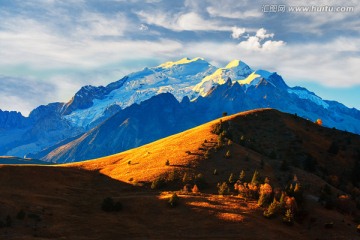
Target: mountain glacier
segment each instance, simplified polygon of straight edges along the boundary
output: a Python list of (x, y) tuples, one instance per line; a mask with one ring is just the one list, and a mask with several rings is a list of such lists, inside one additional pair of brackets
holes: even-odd
[[(0, 111), (0, 155), (12, 155), (22, 157), (26, 155), (50, 161), (62, 162), (87, 159), (128, 149), (189, 128), (221, 116), (221, 112), (235, 113), (241, 111), (265, 107), (275, 108), (283, 112), (294, 113), (312, 121), (321, 118), (324, 126), (336, 128), (360, 134), (360, 111), (354, 108), (350, 109), (338, 102), (325, 100), (304, 88), (300, 87), (289, 87), (279, 74), (262, 70), (252, 70), (244, 61), (234, 60), (222, 68), (218, 68), (201, 58), (188, 59), (184, 58), (178, 61), (167, 62), (155, 67), (145, 68), (137, 72), (132, 73), (106, 86), (83, 86), (68, 103), (53, 103), (35, 108), (27, 118), (18, 113)], [(108, 144), (110, 149), (106, 149), (103, 131), (111, 131), (112, 128), (118, 131), (110, 134), (119, 144)], [(145, 126), (147, 116), (154, 116), (148, 121), (153, 125), (152, 132), (142, 133), (140, 123)], [(68, 149), (77, 148), (85, 153), (81, 154), (62, 154), (58, 152), (65, 147)], [(171, 121), (164, 118), (155, 118), (156, 113), (168, 116)], [(126, 126), (130, 126), (139, 132), (132, 135)], [(173, 107), (168, 109), (161, 101), (169, 101)], [(163, 96), (150, 102), (146, 101), (159, 95)], [(166, 93), (172, 95), (177, 103), (168, 95), (162, 95)], [(180, 119), (182, 124), (172, 122)], [(148, 110), (145, 106), (152, 106)], [(165, 109), (171, 112), (161, 111)]]

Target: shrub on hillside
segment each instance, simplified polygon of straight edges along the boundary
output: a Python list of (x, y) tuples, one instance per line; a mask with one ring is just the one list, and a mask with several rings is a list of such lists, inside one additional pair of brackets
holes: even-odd
[(261, 206), (267, 205), (269, 201), (270, 201), (272, 192), (272, 188), (270, 184), (266, 183), (260, 186), (259, 192), (260, 196), (258, 201), (258, 205)]
[(223, 184), (218, 183), (218, 194), (221, 195), (228, 195), (230, 193), (230, 189), (226, 182), (221, 183)]
[(266, 218), (270, 218), (275, 217), (277, 213), (281, 210), (281, 206), (280, 202), (276, 201), (275, 197), (273, 201), (269, 206), (266, 210), (265, 210), (263, 214)]
[(286, 212), (284, 218), (283, 216), (283, 221), (285, 224), (290, 226), (293, 225), (294, 221), (293, 211), (292, 213), (291, 209), (288, 209)]
[(301, 205), (302, 204), (304, 199), (303, 196), (303, 191), (300, 183), (298, 183), (300, 182), (296, 183), (296, 186), (295, 184), (293, 195), (296, 200), (297, 204)]
[(196, 184), (195, 184), (193, 188), (192, 187), (192, 192), (195, 193), (199, 193), (199, 189)]
[(285, 208), (292, 211), (290, 212), (293, 214), (295, 214), (298, 209), (297, 203), (294, 197), (292, 197), (286, 196), (284, 200)]
[(240, 173), (239, 178), (240, 182), (244, 182), (245, 180), (246, 174), (244, 170), (243, 169)]
[(189, 174), (185, 172), (182, 179), (182, 182), (186, 184), (187, 183), (191, 182), (192, 178)]
[(235, 191), (236, 189), (239, 193), (241, 195), (246, 198), (257, 199), (259, 195), (259, 189), (257, 185), (249, 183), (237, 183), (234, 185)]
[(260, 181), (260, 175), (258, 171), (256, 170), (255, 169), (251, 182), (253, 184), (258, 185)]
[(228, 181), (230, 184), (234, 184), (236, 181), (235, 176), (232, 172), (229, 177)]
[(322, 126), (322, 120), (321, 119), (317, 119), (315, 122), (315, 124), (318, 124), (316, 125)]

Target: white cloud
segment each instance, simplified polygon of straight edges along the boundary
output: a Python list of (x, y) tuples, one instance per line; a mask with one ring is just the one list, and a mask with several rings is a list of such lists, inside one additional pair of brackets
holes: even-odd
[(143, 24), (141, 24), (139, 28), (140, 31), (147, 31), (149, 29), (147, 25)]
[[(33, 78), (21, 78), (2, 76), (0, 74), (0, 109), (4, 110), (19, 111), (27, 115), (29, 114), (30, 110), (42, 104), (48, 104), (47, 99), (50, 98), (55, 89), (54, 88), (51, 83), (43, 82), (37, 80)], [(42, 96), (42, 98), (38, 98), (35, 96)]]
[(223, 26), (222, 25), (222, 24), (210, 19), (206, 20), (204, 19), (198, 14), (194, 12), (189, 12), (191, 13), (186, 13), (179, 16), (177, 20), (177, 25), (178, 25), (180, 29), (184, 30), (193, 31), (207, 31), (211, 30), (218, 31), (229, 31), (229, 27)]
[(285, 42), (283, 41), (276, 41), (268, 40), (262, 45), (262, 49), (266, 51), (271, 51), (276, 50), (281, 47), (285, 45)]
[(98, 13), (88, 12), (84, 12), (79, 18), (77, 28), (75, 33), (79, 36), (80, 33), (84, 37), (93, 36), (97, 37), (108, 36), (123, 36), (124, 32), (128, 26), (128, 22), (123, 14), (116, 14), (115, 16), (107, 17), (103, 15)]
[(246, 30), (245, 28), (233, 27), (232, 28), (232, 35), (231, 33), (232, 38), (237, 39), (241, 37), (245, 32)]
[(202, 16), (195, 12), (180, 13), (172, 14), (167, 14), (161, 11), (155, 12), (150, 12), (140, 11), (136, 13), (140, 19), (150, 25), (154, 25), (158, 26), (175, 31), (231, 31), (232, 27), (224, 25), (220, 22), (213, 19), (207, 19), (205, 20)]
[[(124, 21), (122, 15), (117, 15), (112, 19), (99, 14), (95, 14), (91, 13), (87, 14), (83, 13), (79, 19), (79, 23), (72, 29), (69, 25), (68, 33), (64, 35), (51, 25), (32, 19), (21, 17), (16, 17), (4, 19), (2, 23), (3, 29), (0, 28), (1, 50), (0, 66), (7, 67), (23, 65), (33, 69), (39, 69), (43, 70), (50, 69), (76, 68), (80, 70), (84, 68), (97, 68), (120, 61), (129, 57), (134, 58), (144, 58), (152, 56), (155, 51), (160, 57), (162, 54), (166, 55), (170, 52), (182, 48), (179, 42), (162, 38), (150, 41), (142, 40), (128, 40), (121, 37), (127, 29), (128, 24)], [(117, 37), (107, 39), (102, 37)]]
[(230, 8), (225, 9), (217, 7), (212, 7), (212, 6), (206, 8), (207, 12), (213, 17), (220, 17), (234, 19), (239, 19), (258, 18), (263, 16), (261, 15), (263, 15), (261, 11), (257, 9), (254, 9), (242, 11), (234, 11), (234, 10)]
[(242, 41), (239, 43), (239, 47), (240, 47), (247, 50), (259, 50), (261, 49), (261, 45), (259, 41), (259, 38), (255, 36), (252, 36), (247, 39), (248, 40)]
[(269, 38), (273, 38), (274, 36), (274, 34), (272, 33), (268, 34), (267, 32), (268, 31), (263, 28), (260, 28), (256, 33), (256, 37), (257, 37), (262, 40), (263, 39)]
[(256, 32), (255, 36), (250, 36), (246, 39), (248, 40), (241, 41), (238, 45), (240, 48), (251, 51), (274, 51), (281, 47), (285, 45), (285, 41), (274, 41), (270, 40), (264, 41), (265, 39), (274, 37), (274, 33), (267, 33), (267, 29), (261, 28), (256, 31)]

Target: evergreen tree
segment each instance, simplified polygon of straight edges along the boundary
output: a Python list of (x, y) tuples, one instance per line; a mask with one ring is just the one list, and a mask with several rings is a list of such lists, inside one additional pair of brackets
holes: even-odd
[(182, 181), (184, 183), (188, 183), (190, 180), (190, 178), (189, 178), (187, 173), (185, 172), (183, 176)]
[(266, 183), (262, 184), (260, 187), (259, 193), (260, 195), (258, 202), (258, 205), (262, 207), (268, 203), (270, 201), (272, 192), (272, 188), (270, 184)]
[(279, 202), (281, 206), (284, 206), (285, 205), (285, 201), (286, 193), (283, 191), (280, 198)]
[(288, 209), (286, 212), (284, 217), (283, 220), (284, 223), (289, 225), (293, 225), (294, 221), (294, 217), (292, 212), (291, 209)]
[(195, 184), (193, 188), (192, 189), (193, 194), (194, 193), (198, 193), (199, 191), (199, 190), (196, 184)]
[(258, 204), (261, 208), (262, 207), (266, 204), (267, 199), (267, 195), (265, 194), (260, 194), (260, 196), (258, 200)]
[(252, 178), (251, 183), (256, 185), (259, 184), (259, 172), (256, 170), (255, 170)]
[(218, 187), (218, 191), (219, 195), (228, 195), (230, 193), (230, 189), (227, 184), (228, 183), (224, 182), (221, 184), (219, 182)]
[(265, 177), (264, 183), (270, 184), (270, 178), (269, 177)]
[(239, 179), (242, 183), (245, 179), (246, 175), (244, 170), (242, 170), (239, 177)]
[(230, 150), (228, 150), (225, 155), (225, 158), (229, 159), (230, 157), (231, 159), (231, 155)]
[(231, 173), (229, 177), (228, 182), (231, 184), (235, 183), (236, 181), (235, 177), (233, 173)]
[(294, 192), (293, 194), (296, 200), (296, 201), (298, 204), (302, 204), (303, 200), (303, 192), (301, 186), (302, 185), (298, 182), (297, 182), (294, 188)]
[(280, 208), (280, 203), (274, 198), (272, 203), (269, 206), (266, 211), (264, 211), (263, 215), (268, 218), (270, 218), (274, 216), (279, 212)]

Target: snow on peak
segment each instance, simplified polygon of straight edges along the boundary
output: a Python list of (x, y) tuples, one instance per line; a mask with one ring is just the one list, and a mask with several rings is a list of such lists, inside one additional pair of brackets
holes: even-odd
[(324, 107), (326, 110), (329, 106), (329, 104), (327, 103), (321, 98), (313, 93), (309, 91), (304, 88), (298, 87), (292, 87), (294, 88), (290, 88), (287, 90), (290, 94), (294, 94), (296, 95), (301, 99), (306, 99), (311, 101), (318, 105)]
[(233, 60), (226, 65), (228, 66), (224, 67), (227, 69), (236, 67), (240, 65), (240, 60), (235, 60), (237, 59)]
[(265, 70), (257, 70), (253, 72), (252, 72), (248, 77), (242, 80), (237, 80), (237, 82), (241, 85), (248, 85), (248, 86), (252, 85), (256, 85), (260, 82), (262, 78), (264, 78), (268, 80), (269, 77), (272, 73)]
[(242, 80), (237, 80), (237, 82), (241, 85), (255, 85), (260, 81), (261, 77), (261, 75), (257, 74), (256, 70), (255, 72), (251, 73), (248, 77)]
[(268, 71), (259, 69), (260, 70), (256, 70), (255, 73), (262, 77), (266, 79), (268, 79), (273, 73)]
[(226, 67), (217, 69), (214, 73), (210, 75), (205, 77), (202, 81), (193, 88), (193, 91), (198, 93), (199, 95), (203, 96), (207, 95), (207, 94), (213, 86), (225, 84), (228, 78), (232, 79), (233, 82), (240, 81), (245, 79), (249, 77), (253, 72), (253, 70), (247, 65), (239, 60), (234, 60), (229, 63)]
[(239, 68), (237, 67), (244, 68), (248, 67), (248, 65), (243, 62), (239, 60), (235, 59), (228, 63), (224, 69)]
[(187, 58), (184, 58), (174, 62), (172, 61), (166, 62), (162, 64), (159, 65), (158, 68), (170, 68), (174, 66), (174, 65), (178, 65), (187, 64), (193, 62), (200, 61), (198, 60), (202, 61), (206, 61), (202, 58), (198, 57), (196, 58), (191, 59)]

